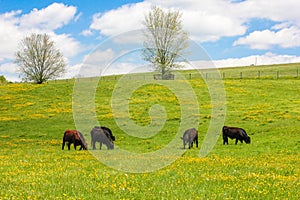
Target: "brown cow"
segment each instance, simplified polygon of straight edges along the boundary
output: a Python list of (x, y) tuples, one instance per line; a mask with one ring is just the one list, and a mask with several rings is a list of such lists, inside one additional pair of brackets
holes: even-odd
[(184, 133), (183, 137), (180, 138), (183, 140), (184, 149), (185, 149), (185, 145), (188, 144), (189, 146), (189, 150), (192, 146), (193, 148), (193, 142), (197, 143), (196, 144), (197, 149), (198, 147), (198, 132), (195, 128), (191, 128), (191, 129), (186, 130)]
[(65, 143), (68, 142), (68, 150), (70, 150), (70, 146), (73, 142), (74, 146), (75, 151), (76, 150), (76, 146), (81, 146), (79, 150), (83, 150), (82, 149), (86, 150), (88, 149), (87, 144), (83, 136), (79, 131), (75, 130), (66, 130), (64, 133), (62, 146), (62, 150), (64, 150)]
[(99, 142), (100, 144), (100, 151), (102, 147), (102, 143), (104, 143), (107, 147), (107, 149), (114, 149), (114, 145), (113, 140), (114, 142), (115, 138), (112, 134), (111, 130), (109, 128), (96, 126), (91, 130), (91, 145), (93, 146), (93, 150), (97, 149), (96, 148), (95, 146), (96, 142)]
[(231, 139), (236, 139), (235, 144), (237, 144), (239, 140), (242, 144), (244, 140), (247, 144), (250, 144), (251, 140), (244, 129), (235, 127), (223, 126), (222, 130), (223, 140), (223, 144), (228, 144), (228, 136)]

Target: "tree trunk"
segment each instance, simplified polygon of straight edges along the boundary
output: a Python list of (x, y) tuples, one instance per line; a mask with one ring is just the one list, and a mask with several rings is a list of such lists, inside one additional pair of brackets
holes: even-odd
[(165, 80), (166, 78), (165, 73), (166, 75), (166, 72), (165, 67), (162, 67), (162, 80)]

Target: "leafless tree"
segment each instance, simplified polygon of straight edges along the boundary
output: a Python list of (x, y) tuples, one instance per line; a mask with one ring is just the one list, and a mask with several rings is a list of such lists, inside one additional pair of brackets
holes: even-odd
[(155, 6), (145, 17), (143, 24), (146, 28), (144, 32), (145, 39), (144, 44), (144, 49), (142, 53), (143, 59), (151, 63), (155, 70), (160, 72), (163, 79), (168, 79), (170, 71), (173, 69), (177, 69), (183, 67), (177, 63), (180, 61), (183, 61), (184, 55), (188, 52), (185, 52), (188, 46), (188, 36), (187, 32), (183, 30), (182, 26), (181, 17), (181, 13), (178, 11), (172, 11), (170, 10), (166, 12), (160, 8)]
[(18, 66), (18, 69), (23, 80), (28, 81), (32, 81), (36, 83), (40, 84), (48, 80), (53, 79), (62, 75), (65, 71), (65, 67), (66, 65), (63, 57), (59, 50), (55, 47), (54, 42), (50, 40), (50, 37), (46, 34), (32, 34), (28, 37), (26, 37), (19, 43), (19, 50), (15, 54), (15, 58), (16, 56), (15, 62)]

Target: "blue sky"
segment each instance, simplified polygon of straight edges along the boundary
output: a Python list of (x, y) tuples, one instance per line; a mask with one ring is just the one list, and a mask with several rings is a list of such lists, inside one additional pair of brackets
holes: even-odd
[[(298, 9), (300, 5), (300, 0), (275, 0), (271, 1), (251, 0), (238, 1), (222, 0), (205, 0), (201, 1), (195, 0), (168, 0), (164, 1), (156, 0), (133, 1), (135, 0), (111, 1), (103, 0), (99, 1), (85, 0), (40, 1), (32, 0), (25, 1), (9, 0), (0, 0), (0, 75), (4, 75), (9, 81), (20, 81), (17, 71), (17, 66), (13, 63), (15, 50), (17, 50), (19, 41), (26, 36), (32, 33), (47, 33), (54, 40), (56, 45), (62, 52), (67, 62), (67, 72), (64, 77), (75, 77), (86, 63), (93, 62), (103, 65), (114, 60), (115, 65), (113, 69), (108, 70), (107, 73), (125, 73), (133, 67), (139, 65), (134, 61), (141, 60), (137, 57), (138, 51), (134, 50), (141, 46), (130, 45), (139, 35), (126, 34), (134, 30), (143, 29), (142, 22), (144, 16), (154, 4), (164, 9), (170, 9), (179, 10), (182, 14), (183, 27), (189, 33), (190, 39), (203, 47), (217, 67), (252, 65), (256, 59), (257, 64), (266, 64), (300, 62), (300, 13)], [(116, 55), (121, 56), (120, 52), (135, 52), (128, 53), (116, 62)], [(126, 48), (121, 45), (120, 40), (125, 44)]]

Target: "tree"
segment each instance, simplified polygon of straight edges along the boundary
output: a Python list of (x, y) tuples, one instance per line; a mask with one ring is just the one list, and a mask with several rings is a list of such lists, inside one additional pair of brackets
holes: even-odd
[(28, 81), (33, 81), (40, 84), (50, 79), (53, 79), (62, 75), (65, 71), (65, 67), (66, 65), (63, 57), (59, 50), (55, 48), (54, 42), (50, 40), (50, 37), (46, 34), (31, 34), (31, 36), (25, 38), (20, 42), (20, 46), (19, 51), (17, 51), (15, 55), (16, 57), (15, 63), (18, 65), (18, 69), (23, 80)]
[(181, 14), (179, 11), (170, 11), (164, 12), (161, 8), (157, 7), (153, 7), (152, 9), (145, 17), (143, 24), (146, 28), (144, 32), (145, 39), (144, 44), (144, 48), (142, 52), (143, 59), (151, 63), (155, 71), (159, 71), (161, 73), (162, 79), (168, 79), (170, 71), (173, 69), (177, 69), (183, 67), (177, 63), (181, 60), (179, 59), (184, 60), (185, 49), (188, 47), (188, 34), (182, 29)]
[(0, 84), (4, 84), (8, 82), (7, 81), (4, 75), (0, 75)]

